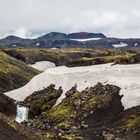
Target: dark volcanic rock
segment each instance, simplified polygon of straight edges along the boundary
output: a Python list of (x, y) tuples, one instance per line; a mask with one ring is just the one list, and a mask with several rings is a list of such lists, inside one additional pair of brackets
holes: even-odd
[[(102, 138), (101, 132), (102, 132), (104, 127), (106, 128), (110, 123), (113, 118), (122, 111), (123, 111), (123, 107), (120, 100), (121, 100), (121, 96), (119, 96), (119, 92), (120, 88), (116, 86), (110, 85), (105, 85), (105, 86), (99, 83), (93, 87), (89, 88), (86, 89), (81, 92), (76, 91), (76, 86), (66, 93), (66, 98), (62, 100), (60, 104), (55, 107), (54, 107), (47, 111), (43, 112), (40, 116), (35, 119), (30, 121), (30, 127), (35, 130), (39, 131), (49, 139), (79, 139), (94, 139), (99, 140), (98, 135), (101, 135)], [(97, 132), (95, 131), (100, 125), (100, 128)]]
[(0, 140), (44, 140), (44, 139), (41, 135), (34, 131), (32, 131), (28, 128), (24, 126), (22, 126), (22, 125), (15, 122), (9, 118), (8, 118), (5, 116), (1, 114), (0, 115)]
[(13, 99), (10, 98), (3, 94), (0, 94), (0, 112), (6, 115), (10, 116), (11, 115), (15, 115), (16, 111), (16, 105)]
[(101, 33), (90, 33), (84, 32), (81, 32), (77, 33), (73, 33), (69, 34), (69, 38), (76, 39), (84, 39), (87, 38), (85, 39), (90, 38), (106, 38), (106, 36)]
[(7, 123), (0, 119), (0, 140), (24, 140), (27, 138), (21, 134), (13, 128)]
[(113, 139), (117, 139), (117, 138), (121, 140), (138, 140), (140, 137), (140, 106), (136, 106), (138, 107), (133, 107), (129, 109), (124, 111), (118, 115), (114, 118), (114, 123), (112, 123), (112, 125), (105, 131), (104, 132), (104, 136), (105, 140), (108, 140), (109, 136), (111, 136), (115, 138)]
[[(103, 85), (99, 83), (93, 87), (87, 88), (81, 92), (77, 91), (77, 86), (72, 87), (66, 94), (66, 98), (62, 100), (60, 104), (54, 107), (53, 107), (59, 97), (62, 93), (61, 87), (57, 90), (55, 89), (55, 85), (51, 85), (48, 87), (40, 91), (34, 92), (31, 96), (27, 97), (22, 105), (28, 106), (30, 109), (30, 113), (29, 111), (30, 117), (29, 122), (23, 124), (18, 126), (14, 123), (14, 128), (13, 123), (7, 122), (9, 120), (3, 121), (0, 116), (0, 129), (4, 129), (10, 135), (6, 136), (3, 130), (1, 132), (1, 137), (10, 140), (9, 136), (16, 138), (12, 134), (16, 133), (16, 137), (21, 140), (27, 137), (32, 140), (36, 133), (40, 136), (35, 138), (50, 140), (58, 139), (73, 140), (94, 140), (92, 139), (99, 140), (138, 140), (140, 136), (140, 106), (129, 109), (124, 111), (121, 101), (122, 96), (119, 95), (120, 88), (116, 86), (107, 84), (108, 85)], [(11, 101), (8, 102), (11, 104)], [(28, 130), (25, 128), (28, 127)]]
[(30, 118), (34, 118), (35, 116), (39, 116), (41, 113), (51, 109), (54, 105), (59, 97), (61, 96), (62, 92), (61, 86), (58, 90), (55, 89), (55, 85), (51, 84), (53, 85), (51, 85), (48, 87), (42, 90), (38, 91), (35, 92), (24, 100), (24, 103), (21, 103), (25, 106), (29, 107), (29, 116)]
[(140, 63), (140, 54), (137, 54), (132, 57), (133, 61), (133, 63)]
[(18, 60), (22, 60), (20, 61), (26, 62), (26, 57), (25, 57), (19, 53), (14, 50), (7, 50), (4, 52), (11, 56), (17, 59)]

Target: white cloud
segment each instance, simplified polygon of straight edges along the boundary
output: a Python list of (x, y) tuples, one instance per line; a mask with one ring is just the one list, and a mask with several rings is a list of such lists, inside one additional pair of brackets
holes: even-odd
[(17, 29), (16, 30), (5, 34), (4, 37), (11, 35), (18, 36), (16, 37), (25, 38), (23, 39), (28, 38), (32, 38), (30, 39), (36, 38), (42, 35), (43, 34), (34, 34), (30, 32), (30, 31), (23, 27), (21, 27)]
[(25, 37), (33, 35), (25, 29), (21, 30), (20, 27), (24, 27), (34, 33), (35, 32), (39, 33), (44, 32), (56, 31), (67, 32), (83, 31), (96, 32), (102, 32), (109, 36), (122, 37), (140, 37), (140, 7), (139, 9), (140, 1), (138, 0), (103, 0), (46, 0), (11, 0), (13, 1), (5, 0), (0, 0), (0, 21), (1, 25), (0, 26), (1, 36), (7, 32), (20, 29), (17, 33)]
[(30, 32), (25, 28), (22, 27), (16, 30), (12, 33), (10, 34), (23, 38), (27, 38), (32, 36), (32, 33)]

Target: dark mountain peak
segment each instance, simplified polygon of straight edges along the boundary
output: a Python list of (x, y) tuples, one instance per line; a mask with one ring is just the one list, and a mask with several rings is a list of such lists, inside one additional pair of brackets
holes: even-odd
[(93, 38), (106, 38), (106, 36), (104, 34), (100, 33), (95, 33), (81, 32), (76, 32), (78, 33), (73, 33), (69, 34), (69, 38), (74, 39), (80, 39)]
[(22, 38), (12, 35), (9, 35), (11, 36), (7, 36), (7, 37), (3, 39), (8, 40), (12, 40), (10, 41), (15, 40), (21, 40)]
[(51, 32), (47, 34), (40, 37), (39, 39), (52, 40), (63, 40), (68, 39), (68, 35), (64, 33), (56, 32)]

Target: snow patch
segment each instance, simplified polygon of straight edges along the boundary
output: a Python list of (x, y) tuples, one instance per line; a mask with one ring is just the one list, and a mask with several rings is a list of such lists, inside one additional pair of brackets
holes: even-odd
[(130, 108), (134, 106), (140, 105), (140, 76), (140, 64), (126, 65), (117, 65), (111, 66), (111, 64), (104, 64), (100, 65), (96, 65), (83, 67), (78, 67), (68, 68), (65, 66), (58, 67), (46, 70), (46, 71), (34, 77), (29, 83), (22, 87), (18, 89), (5, 93), (5, 94), (14, 99), (18, 101), (23, 101), (26, 97), (30, 95), (35, 91), (37, 91), (49, 86), (51, 84), (55, 84), (57, 89), (61, 85), (63, 89), (63, 93), (62, 95), (58, 100), (56, 104), (56, 105), (60, 103), (65, 96), (65, 92), (69, 90), (70, 88), (76, 84), (79, 91), (81, 91), (88, 87), (94, 86), (98, 82), (105, 83), (107, 80), (107, 83), (119, 86), (121, 88), (120, 93), (120, 95), (124, 95), (122, 99), (122, 104), (124, 105), (125, 109)]
[(42, 61), (38, 62), (34, 63), (36, 64), (28, 65), (34, 68), (35, 69), (39, 70), (40, 71), (44, 71), (48, 69), (53, 68), (56, 66), (54, 63), (47, 61)]
[(53, 50), (57, 50), (59, 48), (50, 48)]
[(135, 43), (134, 45), (135, 47), (138, 46), (138, 43)]
[(11, 46), (15, 47), (18, 46), (14, 44)]
[(84, 42), (94, 40), (100, 40), (102, 38), (89, 38), (85, 39), (69, 39), (72, 40), (82, 42)]
[(119, 43), (121, 44), (115, 44), (111, 45), (115, 48), (126, 47), (128, 46), (128, 44), (121, 42)]
[(40, 46), (40, 45), (39, 41), (37, 44), (36, 42), (36, 46)]

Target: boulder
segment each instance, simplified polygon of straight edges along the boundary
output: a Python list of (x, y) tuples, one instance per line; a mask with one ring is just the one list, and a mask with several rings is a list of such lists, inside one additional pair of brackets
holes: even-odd
[(41, 113), (46, 111), (52, 108), (55, 104), (57, 100), (61, 95), (62, 94), (62, 90), (61, 86), (58, 90), (55, 89), (55, 85), (51, 84), (53, 85), (50, 85), (49, 87), (42, 89), (44, 90), (36, 91), (31, 95), (25, 99), (23, 103), (20, 103), (23, 105), (29, 107), (29, 116), (30, 118), (34, 118), (35, 116), (39, 116)]

